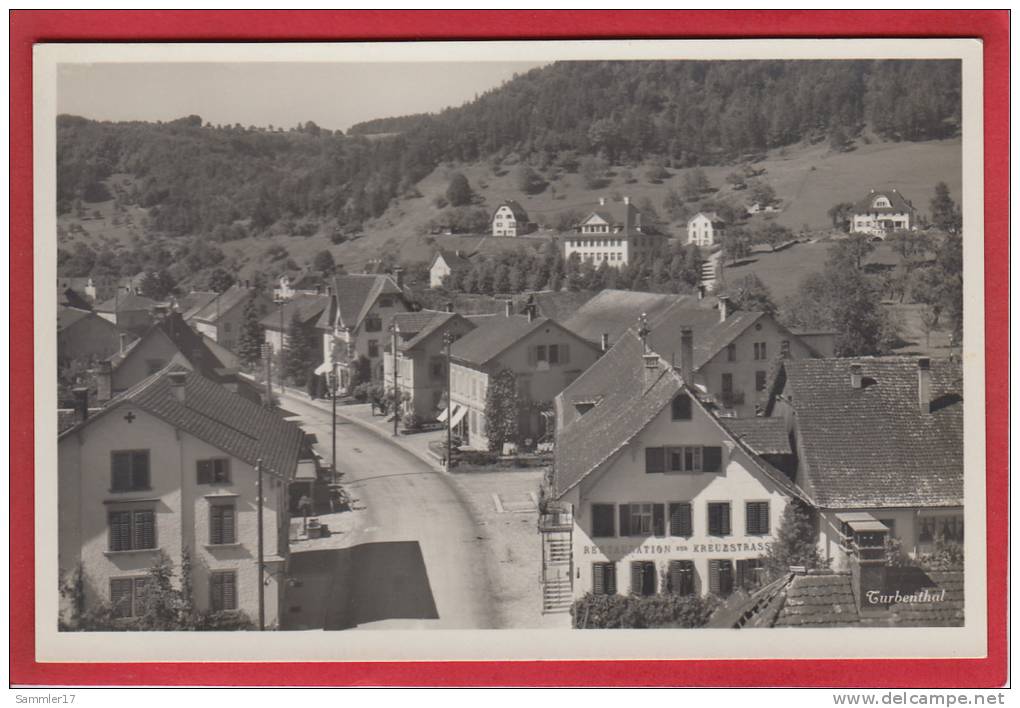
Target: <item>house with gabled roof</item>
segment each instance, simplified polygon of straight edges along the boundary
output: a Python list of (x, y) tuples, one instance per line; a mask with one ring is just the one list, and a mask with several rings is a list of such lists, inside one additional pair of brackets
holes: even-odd
[(95, 306), (95, 312), (101, 317), (108, 320), (122, 330), (140, 335), (154, 322), (154, 312), (157, 308), (158, 303), (151, 299), (133, 292), (122, 293), (118, 291), (112, 298)]
[(125, 340), (131, 339), (132, 335), (122, 331), (113, 323), (89, 310), (63, 306), (57, 306), (57, 355), (58, 361), (101, 359), (108, 357), (119, 349)]
[(188, 320), (198, 332), (208, 337), (230, 351), (235, 351), (238, 347), (244, 321), (245, 307), (249, 301), (254, 301), (259, 316), (263, 317), (268, 314), (273, 302), (267, 294), (259, 289), (235, 285), (215, 297), (205, 305), (191, 314)]
[(890, 232), (898, 230), (911, 230), (916, 228), (916, 212), (912, 204), (895, 189), (887, 190), (877, 190), (872, 189), (868, 195), (854, 204), (851, 214), (851, 232), (868, 234), (883, 238)]
[(470, 260), (459, 250), (452, 251), (444, 249), (438, 249), (434, 255), (429, 267), (429, 277), (430, 287), (434, 289), (443, 287), (445, 278), (455, 271), (462, 272), (470, 268)]
[(690, 218), (687, 223), (687, 244), (692, 244), (701, 247), (709, 247), (720, 241), (725, 236), (726, 222), (719, 214), (713, 211), (699, 212)]
[(467, 318), (454, 312), (423, 310), (395, 314), (392, 319), (397, 340), (395, 358), (393, 353), (392, 336), (385, 348), (383, 381), (387, 390), (392, 391), (395, 384), (402, 397), (406, 397), (404, 414), (413, 414), (420, 422), (432, 422), (447, 410), (441, 407), (445, 398), (448, 380), (446, 353), (446, 336), (458, 339), (477, 326)]
[[(62, 581), (69, 582), (79, 573), (84, 611), (106, 605), (126, 627), (142, 613), (149, 570), (163, 553), (173, 565), (178, 588), (184, 557), (190, 557), (192, 600), (197, 611), (242, 613), (256, 621), (260, 586), (264, 588), (266, 625), (277, 625), (282, 611), (285, 572), (289, 555), (288, 484), (316, 465), (304, 432), (269, 409), (248, 401), (185, 366), (171, 364), (111, 400), (104, 408), (62, 433), (58, 439), (58, 563)], [(264, 570), (258, 566), (258, 468), (262, 471)]]
[[(725, 596), (742, 586), (757, 586), (764, 579), (762, 558), (775, 538), (779, 520), (789, 500), (803, 496), (791, 479), (734, 436), (714, 413), (714, 401), (696, 382), (692, 373), (695, 342), (687, 336), (679, 359), (662, 357), (650, 345), (647, 326), (627, 333), (574, 383), (591, 393), (582, 411), (557, 430), (549, 514), (542, 518), (544, 610), (562, 610), (587, 593), (654, 595), (663, 592)], [(573, 385), (557, 397), (557, 410), (575, 406)], [(565, 559), (562, 549), (567, 545), (571, 551)]]
[(493, 236), (502, 237), (514, 237), (527, 234), (531, 226), (528, 215), (524, 208), (516, 200), (506, 200), (497, 207), (491, 219), (491, 232)]
[(340, 274), (333, 277), (329, 293), (328, 305), (322, 312), (315, 325), (323, 337), (323, 362), (315, 372), (322, 376), (334, 370), (341, 389), (345, 391), (362, 376), (356, 372), (359, 366), (365, 365), (369, 380), (381, 380), (383, 373), (382, 353), (389, 336), (389, 330), (394, 314), (410, 311), (410, 299), (404, 290), (398, 273), (396, 277), (388, 275), (358, 274)]
[(564, 258), (568, 259), (576, 253), (581, 261), (588, 261), (597, 267), (604, 263), (611, 267), (621, 267), (631, 261), (651, 257), (663, 247), (665, 239), (662, 235), (651, 233), (643, 227), (641, 213), (628, 197), (623, 197), (621, 202), (615, 202), (600, 198), (598, 205), (575, 225), (572, 233), (564, 237)]
[(538, 441), (552, 434), (551, 420), (545, 413), (551, 412), (554, 397), (594, 362), (599, 355), (598, 348), (550, 318), (537, 316), (534, 305), (524, 314), (514, 314), (512, 302), (507, 301), (505, 313), (470, 317), (476, 327), (453, 343), (451, 350), (451, 423), (470, 447), (487, 449), (486, 397), (492, 377), (504, 370), (512, 371), (516, 379), (519, 413), (517, 426), (521, 440)]
[[(274, 353), (279, 353), (283, 347), (287, 346), (288, 334), (295, 317), (301, 324), (314, 326), (329, 304), (329, 296), (324, 294), (297, 294), (277, 305), (259, 321), (263, 329), (265, 342), (269, 345)], [(317, 349), (315, 355), (316, 362), (323, 359), (322, 338), (316, 337)]]
[(963, 381), (960, 361), (904, 356), (789, 360), (782, 363), (771, 385), (767, 415), (784, 420), (795, 458), (795, 479), (819, 515), (819, 547), (835, 570), (846, 569), (853, 524), (861, 521), (878, 522), (907, 555), (918, 557), (934, 552), (939, 543), (960, 544), (964, 537)]

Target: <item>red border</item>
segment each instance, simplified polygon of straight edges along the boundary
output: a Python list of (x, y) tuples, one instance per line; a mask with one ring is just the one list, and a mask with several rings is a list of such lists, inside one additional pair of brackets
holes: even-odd
[[(10, 15), (11, 318), (23, 336), (11, 338), (11, 402), (23, 415), (11, 417), (11, 557), (11, 683), (21, 685), (431, 685), (452, 686), (531, 685), (678, 686), (983, 687), (1002, 686), (1006, 679), (1006, 583), (1008, 484), (1008, 368), (1009, 12), (1005, 11), (435, 11), (404, 12), (368, 11), (12, 11)], [(951, 660), (854, 660), (510, 662), (98, 664), (36, 663), (34, 655), (33, 436), (33, 342), (27, 323), (32, 322), (32, 44), (44, 41), (233, 41), (599, 38), (786, 37), (973, 37), (984, 41), (986, 304), (988, 591), (988, 658)]]

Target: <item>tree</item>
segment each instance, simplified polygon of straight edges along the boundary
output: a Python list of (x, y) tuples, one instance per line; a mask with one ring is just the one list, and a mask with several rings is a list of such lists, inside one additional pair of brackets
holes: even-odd
[(802, 566), (808, 569), (826, 569), (829, 562), (822, 558), (817, 542), (817, 533), (810, 509), (804, 503), (792, 498), (787, 504), (782, 516), (775, 540), (770, 546), (764, 558), (766, 570), (770, 578), (777, 578), (790, 572), (790, 566)]
[(147, 271), (140, 284), (140, 289), (143, 295), (157, 301), (163, 301), (176, 292), (177, 286), (175, 279), (166, 271)]
[(831, 220), (833, 229), (839, 230), (848, 233), (850, 229), (854, 204), (851, 202), (841, 202), (832, 206), (827, 213)]
[(950, 234), (958, 233), (962, 224), (962, 215), (951, 197), (948, 186), (943, 182), (939, 182), (935, 187), (935, 194), (930, 203), (931, 221), (935, 227)]
[(537, 194), (544, 190), (547, 184), (535, 170), (526, 165), (521, 165), (517, 167), (515, 174), (515, 183), (518, 190), (526, 194)]
[(711, 190), (711, 185), (705, 173), (702, 168), (696, 167), (684, 175), (682, 190), (685, 200), (689, 202), (698, 200), (706, 192)]
[(749, 273), (735, 283), (729, 284), (718, 294), (728, 296), (730, 302), (736, 309), (751, 312), (760, 311), (774, 317), (777, 311), (771, 292), (763, 281), (755, 273)]
[(776, 196), (773, 188), (766, 180), (756, 179), (749, 184), (749, 201), (752, 205), (756, 203), (763, 207), (773, 204), (776, 200)]
[(463, 173), (457, 172), (452, 176), (446, 192), (446, 198), (452, 206), (464, 206), (470, 204), (472, 200), (473, 194), (472, 190), (466, 177)]
[(317, 253), (313, 259), (312, 266), (316, 271), (320, 272), (323, 276), (327, 276), (331, 275), (335, 272), (336, 266), (334, 258), (332, 254), (329, 250), (322, 250)]
[(222, 268), (216, 268), (208, 274), (206, 281), (206, 287), (210, 290), (219, 293), (223, 293), (234, 285), (235, 279), (231, 273)]
[(486, 433), (489, 450), (493, 452), (501, 452), (505, 442), (516, 442), (518, 435), (518, 419), (519, 411), (516, 374), (511, 369), (502, 369), (491, 377), (486, 395), (485, 410)]
[(363, 384), (371, 383), (371, 361), (363, 354), (359, 354), (355, 360), (351, 363), (351, 374), (348, 389), (352, 392)]
[(728, 259), (732, 264), (750, 255), (751, 239), (750, 235), (743, 227), (733, 227), (723, 231), (722, 246), (722, 259)]
[(792, 238), (792, 233), (790, 229), (773, 221), (768, 221), (755, 233), (755, 241), (770, 246), (770, 250), (774, 252), (777, 246), (788, 241)]
[(849, 234), (846, 239), (836, 242), (830, 249), (829, 258), (834, 261), (844, 262), (857, 269), (861, 269), (863, 261), (874, 249), (874, 245), (867, 234), (859, 233)]
[(588, 156), (581, 160), (578, 170), (585, 188), (590, 190), (601, 188), (604, 184), (604, 175), (609, 166), (604, 159), (592, 156)]
[(243, 317), (238, 345), (238, 355), (242, 363), (249, 367), (255, 366), (261, 359), (264, 340), (264, 332), (256, 306), (254, 296), (246, 302), (243, 312)]
[(299, 311), (295, 309), (289, 324), (285, 348), (286, 354), (285, 358), (286, 370), (285, 374), (297, 385), (305, 385), (308, 372), (314, 370), (317, 364), (315, 353), (316, 349), (316, 333), (313, 321), (302, 321)]

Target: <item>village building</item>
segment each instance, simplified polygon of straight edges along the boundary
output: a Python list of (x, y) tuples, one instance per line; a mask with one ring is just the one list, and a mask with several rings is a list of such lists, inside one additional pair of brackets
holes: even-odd
[(139, 335), (145, 331), (153, 323), (158, 304), (150, 298), (131, 292), (124, 294), (118, 292), (110, 299), (96, 306), (95, 310), (98, 315), (116, 325), (119, 329)]
[(867, 196), (856, 203), (851, 212), (851, 233), (863, 233), (882, 238), (895, 230), (911, 230), (916, 228), (916, 212), (910, 201), (904, 198), (896, 189), (877, 191), (872, 189)]
[[(299, 293), (284, 301), (276, 303), (275, 307), (259, 321), (264, 333), (264, 339), (274, 353), (278, 353), (287, 345), (290, 330), (296, 313), (299, 323), (314, 327), (329, 304), (329, 295), (305, 294)], [(316, 332), (316, 348), (314, 356), (316, 361), (323, 361), (323, 338)]]
[(384, 385), (388, 391), (393, 391), (395, 379), (397, 389), (402, 397), (406, 398), (403, 409), (404, 413), (412, 415), (420, 422), (433, 422), (446, 411), (441, 406), (444, 402), (448, 381), (448, 373), (446, 355), (446, 335), (456, 340), (475, 328), (475, 324), (468, 319), (456, 313), (430, 310), (395, 314), (392, 320), (397, 339), (396, 376), (394, 380), (394, 362), (392, 338), (386, 346), (384, 356)]
[(430, 288), (435, 289), (443, 287), (445, 279), (454, 271), (463, 272), (470, 268), (470, 262), (459, 250), (451, 251), (440, 249), (435, 254), (429, 266), (429, 278)]
[(137, 340), (127, 345), (98, 365), (96, 373), (97, 401), (103, 403), (131, 388), (150, 376), (164, 369), (172, 363), (197, 372), (207, 379), (223, 386), (258, 405), (264, 400), (261, 391), (252, 383), (237, 374), (238, 361), (235, 355), (192, 329), (179, 312), (172, 312), (152, 326)]
[[(315, 325), (323, 337), (323, 362), (314, 373), (325, 376), (333, 370), (341, 390), (346, 391), (367, 373), (365, 380), (381, 380), (383, 373), (383, 349), (386, 344), (393, 315), (410, 310), (409, 299), (404, 291), (400, 270), (392, 277), (388, 275), (344, 274), (334, 276), (329, 295), (328, 305), (322, 312)], [(364, 365), (366, 372), (357, 371)]]
[(691, 244), (701, 247), (710, 247), (722, 240), (726, 229), (726, 223), (715, 211), (710, 212), (699, 212), (689, 219), (687, 223), (687, 244)]
[(62, 306), (57, 307), (57, 361), (104, 359), (117, 351), (122, 345), (122, 340), (130, 339), (131, 335), (122, 331), (107, 319), (103, 318), (88, 310)]
[(641, 213), (628, 197), (623, 197), (622, 202), (609, 202), (604, 198), (599, 198), (599, 206), (574, 226), (573, 233), (564, 237), (564, 258), (568, 259), (576, 253), (581, 261), (588, 261), (597, 267), (605, 262), (612, 267), (620, 267), (634, 260), (650, 257), (661, 249), (665, 241), (662, 235), (647, 233), (643, 230)]
[[(58, 439), (58, 563), (63, 582), (71, 582), (80, 571), (82, 610), (108, 605), (116, 618), (138, 617), (149, 570), (163, 553), (172, 562), (178, 588), (185, 554), (190, 558), (192, 601), (198, 611), (241, 612), (256, 621), (260, 585), (264, 588), (266, 626), (275, 626), (280, 620), (289, 550), (288, 484), (303, 467), (316, 466), (302, 429), (272, 412), (181, 366), (171, 365), (110, 401), (106, 407), (61, 434)], [(262, 465), (264, 500), (262, 512), (265, 569), (258, 566), (258, 465)]]
[(272, 305), (272, 300), (261, 290), (235, 285), (220, 294), (191, 315), (188, 321), (200, 333), (211, 339), (230, 351), (236, 351), (243, 328), (245, 308), (249, 301), (253, 300), (259, 317), (263, 317), (268, 314)]
[[(763, 582), (763, 557), (775, 539), (778, 523), (789, 500), (800, 495), (792, 481), (730, 433), (713, 412), (713, 402), (693, 380), (696, 341), (686, 329), (679, 359), (661, 357), (648, 345), (646, 327), (639, 334), (628, 330), (611, 350), (556, 399), (557, 411), (577, 407), (579, 413), (557, 430), (550, 510), (542, 519), (544, 611), (561, 611), (586, 593), (653, 595), (663, 592), (725, 596), (742, 586), (757, 586)], [(588, 398), (583, 404), (573, 395), (584, 392)]]
[(527, 234), (530, 230), (530, 221), (527, 213), (521, 205), (515, 200), (506, 200), (494, 212), (491, 221), (491, 232), (493, 236), (502, 237), (514, 237)]
[(514, 314), (512, 304), (508, 301), (505, 313), (470, 318), (478, 326), (457, 341), (451, 347), (451, 424), (470, 447), (481, 449), (489, 447), (486, 432), (486, 398), (492, 377), (504, 370), (512, 371), (516, 379), (518, 408), (518, 436), (523, 440), (540, 441), (552, 435), (551, 413), (553, 398), (598, 359), (598, 348), (549, 318), (537, 316), (533, 307), (525, 314)]
[(326, 279), (319, 273), (306, 270), (296, 270), (283, 273), (279, 278), (273, 292), (274, 301), (289, 300), (299, 295), (314, 295), (323, 293)]
[(193, 290), (185, 294), (174, 298), (173, 302), (176, 310), (181, 313), (185, 320), (190, 321), (200, 311), (215, 300), (220, 294), (214, 291), (201, 291)]
[(772, 384), (768, 415), (783, 420), (795, 459), (795, 480), (819, 515), (819, 548), (834, 570), (846, 570), (854, 523), (879, 523), (907, 556), (918, 557), (935, 552), (939, 543), (961, 544), (964, 536), (963, 493), (963, 427), (962, 368), (959, 361), (906, 357), (853, 358), (784, 360)]

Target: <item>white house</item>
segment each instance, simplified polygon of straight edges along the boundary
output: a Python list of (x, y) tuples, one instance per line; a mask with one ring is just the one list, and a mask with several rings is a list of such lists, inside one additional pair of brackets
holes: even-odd
[(884, 238), (889, 232), (897, 230), (910, 230), (916, 228), (915, 210), (909, 200), (905, 199), (896, 189), (882, 191), (871, 190), (868, 196), (856, 203), (851, 213), (851, 233), (865, 233)]
[(715, 212), (699, 212), (688, 220), (687, 227), (688, 234), (687, 243), (696, 245), (700, 247), (710, 247), (723, 237), (725, 230), (725, 221)]
[(466, 270), (471, 264), (468, 260), (459, 250), (451, 251), (440, 249), (435, 254), (429, 268), (430, 288), (435, 289), (444, 286), (444, 279), (454, 272)]
[(564, 257), (568, 259), (576, 253), (582, 261), (588, 261), (597, 267), (605, 262), (612, 267), (622, 267), (630, 261), (650, 257), (662, 247), (664, 239), (661, 235), (645, 233), (642, 227), (641, 213), (631, 202), (629, 197), (624, 197), (621, 203), (607, 203), (606, 198), (600, 198), (598, 207), (591, 212), (574, 227), (574, 233), (564, 237)]
[(520, 204), (513, 200), (507, 200), (496, 209), (491, 220), (491, 232), (493, 236), (500, 236), (515, 237), (528, 233), (530, 223), (528, 214)]

